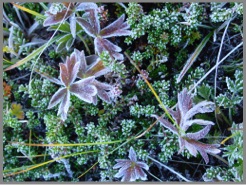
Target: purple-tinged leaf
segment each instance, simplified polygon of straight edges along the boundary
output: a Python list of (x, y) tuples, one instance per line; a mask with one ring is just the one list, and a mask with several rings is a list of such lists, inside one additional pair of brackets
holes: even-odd
[(89, 66), (86, 72), (86, 76), (93, 76), (97, 77), (107, 74), (110, 70), (110, 69), (105, 67), (103, 64), (102, 59), (101, 61), (99, 57), (96, 61)]
[(52, 77), (45, 73), (37, 71), (37, 70), (34, 71), (37, 73), (48, 80), (58, 85), (63, 85), (63, 83), (59, 80), (56, 78)]
[(205, 161), (207, 165), (208, 161), (209, 163), (209, 159), (207, 153), (212, 153), (216, 154), (222, 152), (218, 149), (216, 148), (220, 145), (209, 144), (205, 144), (194, 140), (187, 140), (187, 142), (188, 142), (196, 148), (199, 152)]
[(74, 83), (70, 86), (70, 92), (72, 93), (80, 99), (89, 103), (92, 103), (93, 101), (93, 95), (94, 97), (97, 93), (97, 90), (95, 86), (93, 85), (89, 85), (94, 81), (94, 77), (89, 77), (87, 78), (86, 78)]
[[(62, 63), (59, 64), (60, 68), (60, 78), (64, 85), (65, 86), (67, 87), (69, 84), (69, 73), (66, 65)], [(67, 58), (68, 60), (68, 57)]]
[(80, 53), (76, 48), (75, 50), (76, 56), (78, 57), (78, 61), (80, 64), (79, 71), (77, 75), (78, 77), (83, 78), (84, 78), (84, 74), (85, 74), (87, 69), (87, 65), (85, 55), (83, 49)]
[(181, 120), (181, 115), (177, 104), (177, 111), (173, 111), (172, 109), (167, 108), (167, 109), (169, 113), (176, 122), (178, 124), (180, 124)]
[(83, 3), (79, 3), (76, 7), (76, 11), (82, 11), (94, 9), (97, 9), (98, 7), (96, 3), (84, 2)]
[(75, 52), (73, 52), (70, 57), (70, 58), (67, 59), (66, 63), (69, 74), (69, 81), (70, 79), (69, 84), (70, 84), (74, 82), (77, 76), (77, 72), (78, 74), (80, 64), (77, 62), (76, 57), (76, 56)]
[(144, 169), (148, 170), (149, 168), (147, 164), (146, 163), (137, 161), (137, 157), (135, 152), (133, 148), (131, 147), (129, 152), (129, 156), (130, 160), (122, 159), (116, 159), (117, 164), (115, 165), (114, 165), (113, 169), (117, 169), (120, 168), (118, 172), (118, 173), (115, 174), (115, 177), (120, 178), (122, 177), (121, 181), (136, 181), (136, 179), (146, 180), (147, 175), (144, 173), (143, 169)]
[(203, 125), (214, 125), (214, 122), (201, 119), (194, 119), (192, 120), (186, 121), (184, 127), (183, 128), (187, 130), (187, 128), (194, 124)]
[(113, 86), (109, 84), (100, 82), (96, 80), (93, 82), (93, 86), (94, 85), (99, 89), (108, 90), (112, 90), (113, 88)]
[(62, 119), (64, 122), (67, 118), (67, 114), (69, 109), (70, 103), (70, 93), (71, 92), (67, 91), (59, 107), (58, 114), (59, 116), (60, 114)]
[(99, 18), (97, 12), (98, 11), (91, 9), (93, 10), (88, 10), (85, 12), (89, 12), (89, 19), (88, 19), (90, 24), (92, 27), (94, 31), (95, 35), (98, 35), (100, 31), (100, 25)]
[(55, 106), (62, 101), (65, 95), (66, 95), (67, 89), (65, 88), (60, 88), (52, 97), (49, 103), (48, 108), (49, 109), (53, 108)]
[(96, 33), (94, 29), (91, 24), (82, 18), (77, 18), (77, 21), (78, 23), (84, 30), (88, 35), (94, 38), (96, 37)]
[(191, 118), (195, 115), (199, 113), (202, 113), (213, 112), (215, 108), (215, 104), (213, 102), (203, 101), (201, 102), (200, 102), (194, 106), (188, 111), (184, 117), (184, 120), (187, 120)]
[(139, 162), (139, 161), (135, 163), (141, 168), (146, 169), (144, 170), (149, 170), (149, 166), (145, 163), (143, 162)]
[(97, 94), (99, 97), (101, 99), (107, 103), (111, 103), (110, 96), (109, 95), (105, 90), (97, 89)]
[(64, 10), (60, 12), (57, 12), (57, 14), (52, 14), (48, 12), (45, 13), (48, 15), (44, 22), (43, 21), (43, 25), (44, 27), (49, 26), (60, 23), (63, 19), (64, 19), (64, 20), (68, 18), (72, 12), (70, 10), (66, 11), (68, 10)]
[(123, 168), (123, 170), (129, 167), (129, 160), (127, 159), (116, 159), (115, 161), (118, 163), (114, 165), (113, 168), (114, 169)]
[(208, 164), (209, 160), (209, 158), (207, 154), (204, 150), (198, 148), (198, 150), (202, 157), (205, 161), (206, 164)]
[(192, 108), (192, 102), (191, 95), (189, 95), (187, 89), (185, 88), (182, 92), (178, 94), (178, 107), (180, 111), (181, 115), (182, 118), (188, 111), (189, 110)]
[(184, 140), (184, 144), (185, 148), (187, 148), (191, 155), (193, 155), (195, 158), (197, 155), (197, 150), (196, 146), (192, 143), (189, 142), (191, 141)]
[(69, 19), (70, 23), (70, 27), (71, 33), (74, 39), (75, 37), (76, 39), (76, 21), (75, 12), (73, 12)]
[(92, 103), (95, 105), (97, 105), (97, 96), (96, 95), (92, 97)]
[(101, 38), (97, 37), (97, 39), (96, 37), (94, 41), (95, 49), (95, 50), (98, 54), (99, 56), (104, 50), (108, 51), (111, 56), (117, 60), (123, 60), (123, 55), (117, 52), (121, 52), (122, 49), (106, 39)]
[(137, 158), (136, 153), (132, 147), (130, 147), (130, 149), (128, 157), (129, 157), (131, 161), (136, 162), (137, 160)]
[(169, 121), (162, 118), (154, 114), (152, 115), (151, 116), (156, 118), (164, 127), (168, 129), (175, 134), (178, 134), (178, 131), (176, 127), (169, 122)]
[(99, 56), (94, 54), (94, 55), (87, 56), (85, 57), (87, 65), (93, 65), (91, 64), (95, 63), (95, 61), (100, 60)]
[(76, 79), (80, 64), (76, 61), (76, 56), (74, 51), (71, 56), (66, 58), (66, 60), (65, 64), (60, 63), (60, 76), (61, 80), (64, 84), (67, 87), (74, 82), (75, 78)]
[(211, 128), (211, 125), (207, 125), (206, 127), (199, 131), (194, 133), (187, 133), (186, 136), (187, 137), (190, 139), (197, 140), (199, 140), (203, 138), (207, 135)]
[(100, 35), (101, 37), (106, 38), (107, 38), (115, 36), (125, 36), (130, 35), (133, 33), (129, 30), (126, 30), (130, 28), (130, 26), (126, 23), (124, 23), (125, 15), (123, 14), (122, 16), (112, 23), (103, 29), (101, 30)]
[(139, 178), (142, 180), (147, 180), (147, 176), (142, 169), (137, 166), (135, 168), (135, 174), (137, 174), (136, 179), (140, 179)]

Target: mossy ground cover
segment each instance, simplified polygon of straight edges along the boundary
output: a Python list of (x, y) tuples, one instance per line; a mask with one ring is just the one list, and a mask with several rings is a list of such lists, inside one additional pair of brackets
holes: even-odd
[(3, 20), (3, 148), (3, 173), (5, 182), (20, 181), (51, 181), (82, 182), (95, 181), (99, 182), (136, 181), (156, 182), (179, 181), (228, 181), (241, 182), (243, 178), (243, 54), (242, 48), (243, 28), (243, 4), (234, 2), (226, 3), (44, 3), (4, 3)]

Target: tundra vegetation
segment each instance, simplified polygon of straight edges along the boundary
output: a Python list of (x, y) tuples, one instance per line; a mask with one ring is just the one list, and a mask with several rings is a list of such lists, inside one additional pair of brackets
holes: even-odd
[(30, 3), (3, 3), (3, 168), (4, 182), (42, 181), (77, 182), (81, 181), (114, 182), (121, 181), (142, 182), (199, 181), (224, 182), (228, 181), (243, 182), (243, 3), (232, 2), (214, 3), (140, 3), (132, 2), (126, 3), (64, 2), (46, 3), (42, 2)]

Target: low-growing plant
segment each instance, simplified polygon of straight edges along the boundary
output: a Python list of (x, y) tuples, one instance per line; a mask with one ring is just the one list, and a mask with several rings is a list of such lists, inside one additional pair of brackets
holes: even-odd
[(107, 182), (128, 181), (132, 182), (175, 181), (228, 181), (239, 182), (243, 181), (243, 134), (242, 130), (243, 100), (243, 58), (242, 43), (243, 31), (242, 18), (243, 3), (217, 3), (119, 3), (69, 2), (47, 3), (39, 2), (37, 3), (4, 3), (3, 10), (3, 100), (3, 174), (5, 182), (22, 181), (44, 181), (73, 182), (90, 181)]

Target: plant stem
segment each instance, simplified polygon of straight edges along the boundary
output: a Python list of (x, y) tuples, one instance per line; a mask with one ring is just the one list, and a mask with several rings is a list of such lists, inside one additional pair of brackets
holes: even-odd
[(79, 38), (80, 38), (84, 45), (89, 55), (91, 55), (90, 49), (89, 48), (83, 37), (79, 34), (77, 34)]
[(187, 179), (179, 173), (174, 170), (171, 168), (165, 165), (160, 162), (149, 156), (146, 157), (148, 158), (162, 166), (167, 169), (181, 178), (187, 182), (193, 182)]

